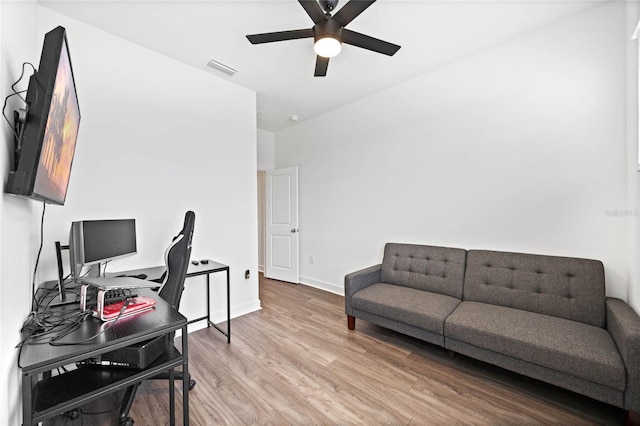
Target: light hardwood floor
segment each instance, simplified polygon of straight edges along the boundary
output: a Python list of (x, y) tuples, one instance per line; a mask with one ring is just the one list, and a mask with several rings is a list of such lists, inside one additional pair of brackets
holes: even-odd
[[(189, 335), (190, 372), (198, 383), (190, 393), (190, 420), (193, 425), (448, 425), (462, 424), (485, 425), (587, 425), (591, 424), (622, 425), (624, 414), (621, 410), (555, 387), (461, 356), (451, 359), (443, 349), (357, 319), (355, 332), (347, 329), (343, 297), (305, 286), (274, 281), (260, 277), (261, 310), (232, 320), (232, 342), (228, 345), (224, 336), (211, 327)], [(131, 414), (137, 426), (168, 425), (168, 393), (166, 381), (147, 381), (140, 387)], [(85, 407), (83, 417), (73, 422), (62, 420), (52, 424), (114, 425), (114, 410), (118, 400), (104, 400), (101, 407)], [(182, 419), (181, 394), (178, 388), (176, 402), (178, 425)], [(110, 411), (101, 415), (88, 413)]]
[[(483, 425), (558, 424), (622, 424), (623, 410), (460, 356), (452, 360), (443, 349), (358, 320), (355, 332), (347, 329), (343, 297), (305, 286), (260, 278), (261, 310), (232, 320), (232, 343), (228, 345), (224, 337), (212, 328), (190, 334), (190, 369), (198, 384), (190, 394), (191, 422), (196, 425), (226, 424), (231, 425), (271, 424), (276, 425), (375, 425), (379, 424), (402, 425), (476, 424)], [(147, 382), (141, 387), (131, 414), (139, 425), (166, 424), (167, 383)]]

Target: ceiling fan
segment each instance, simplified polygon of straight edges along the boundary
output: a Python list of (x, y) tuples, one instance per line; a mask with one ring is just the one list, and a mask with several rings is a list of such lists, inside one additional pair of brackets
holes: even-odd
[(314, 49), (317, 54), (314, 77), (326, 76), (329, 59), (340, 52), (342, 43), (348, 44), (391, 56), (399, 50), (400, 46), (356, 32), (345, 28), (348, 24), (377, 0), (351, 0), (332, 16), (331, 14), (339, 0), (298, 0), (314, 23), (312, 28), (247, 35), (247, 39), (253, 44), (258, 44), (314, 37)]

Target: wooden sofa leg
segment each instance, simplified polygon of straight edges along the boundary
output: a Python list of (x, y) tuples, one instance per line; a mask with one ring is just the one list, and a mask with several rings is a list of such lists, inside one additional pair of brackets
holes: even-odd
[(455, 354), (457, 353), (451, 350), (447, 350), (448, 355), (450, 359), (455, 359), (457, 354)]
[(352, 316), (348, 315), (347, 314), (348, 329), (350, 330), (354, 330), (355, 328), (355, 322), (356, 318)]
[(627, 411), (625, 417), (625, 426), (636, 426), (640, 425), (640, 413), (639, 413), (632, 411)]

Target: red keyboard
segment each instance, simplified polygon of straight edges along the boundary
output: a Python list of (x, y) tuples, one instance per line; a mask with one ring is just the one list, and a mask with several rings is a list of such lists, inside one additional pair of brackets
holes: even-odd
[(153, 298), (141, 296), (129, 298), (129, 299), (104, 306), (101, 313), (97, 308), (93, 310), (93, 316), (94, 316), (104, 321), (110, 321), (128, 316), (149, 310), (153, 308), (156, 302)]

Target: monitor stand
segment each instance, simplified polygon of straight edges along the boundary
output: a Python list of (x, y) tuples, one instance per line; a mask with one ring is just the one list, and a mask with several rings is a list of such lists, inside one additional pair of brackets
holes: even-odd
[[(53, 298), (48, 305), (50, 307), (65, 305), (67, 305), (80, 302), (79, 285), (74, 286), (72, 285), (68, 290), (64, 281), (64, 274), (61, 251), (64, 250), (69, 250), (69, 245), (61, 245), (59, 241), (55, 241), (55, 247), (57, 260), (58, 276), (58, 295)], [(74, 292), (70, 291), (72, 287), (77, 290)], [(72, 282), (69, 284), (76, 284)]]
[[(58, 293), (47, 305), (50, 307), (61, 306), (73, 304), (80, 304), (81, 299), (80, 292), (81, 285), (80, 280), (73, 275), (81, 273), (80, 272), (77, 264), (75, 268), (72, 266), (71, 270), (72, 281), (65, 283), (64, 276), (64, 271), (62, 257), (62, 250), (70, 250), (69, 245), (61, 245), (60, 241), (55, 241), (55, 248), (57, 261), (58, 277), (57, 283), (58, 289)], [(91, 277), (99, 277), (101, 272), (100, 264), (95, 264), (90, 266), (90, 270), (85, 275)], [(68, 260), (73, 263), (73, 258)]]
[(52, 307), (61, 306), (80, 303), (79, 285), (75, 285), (78, 283), (72, 283), (72, 286), (70, 287), (63, 285), (61, 290), (59, 285), (59, 290), (57, 295), (48, 303), (47, 302), (48, 307)]

